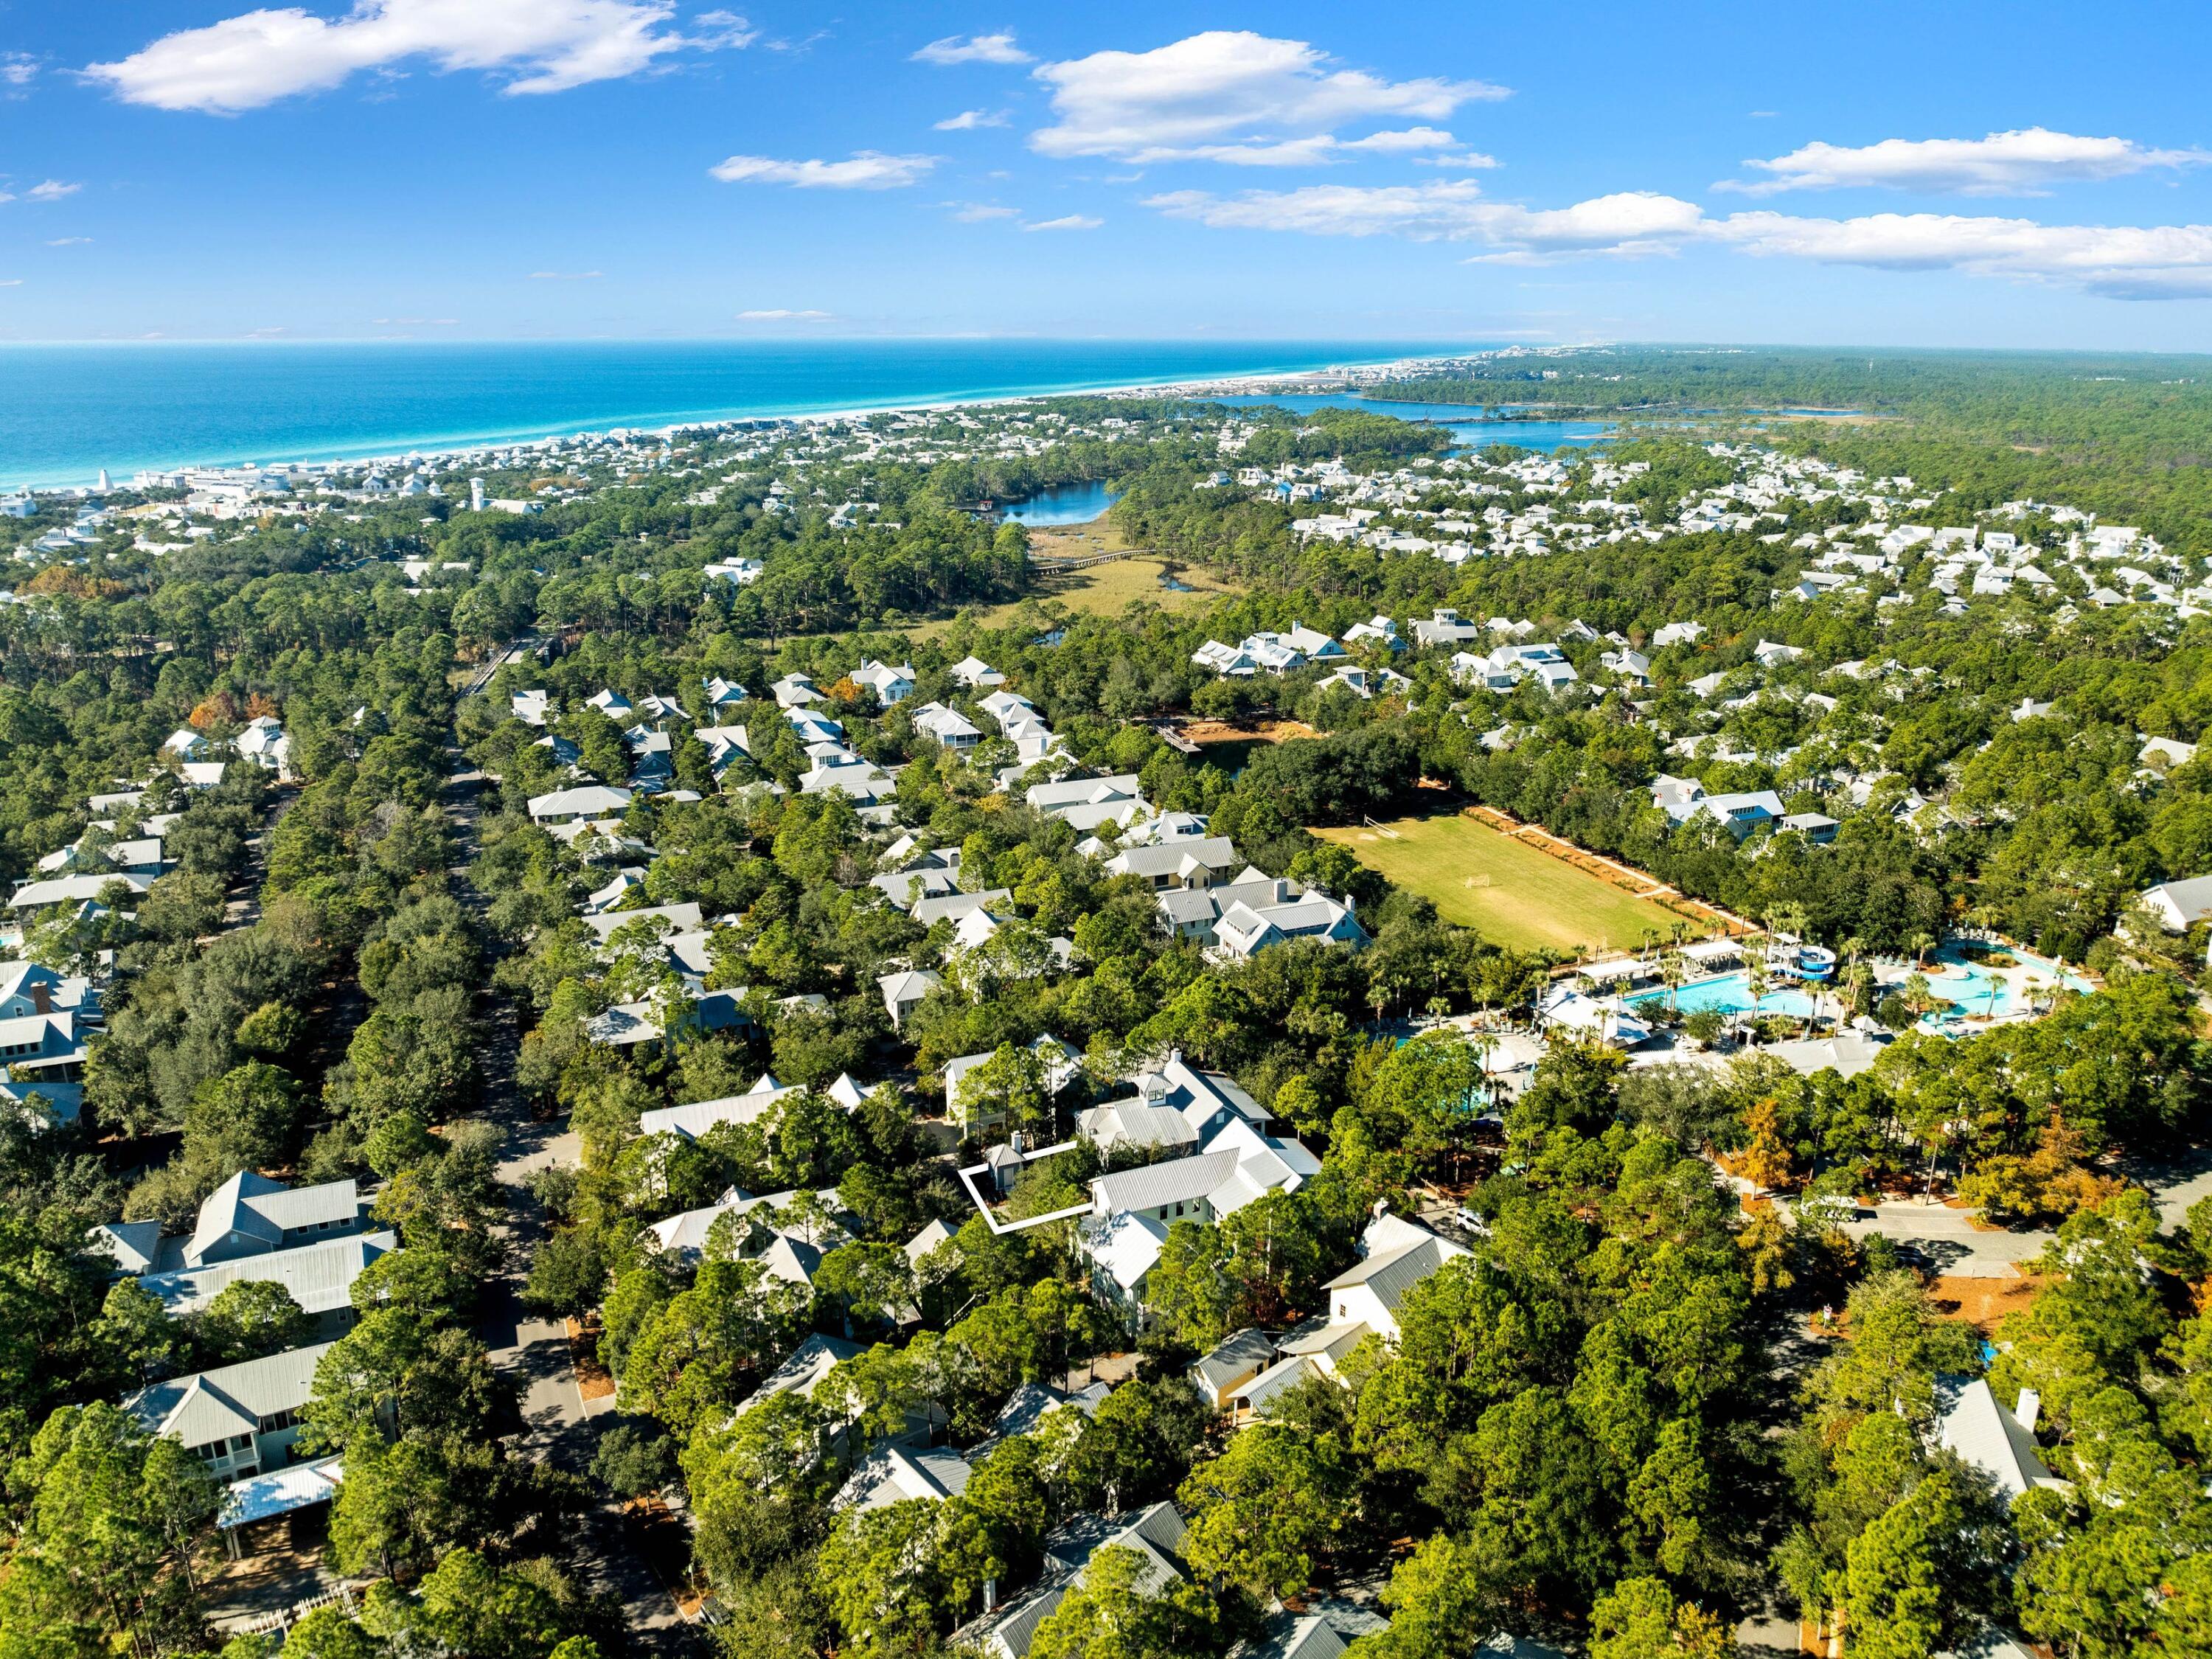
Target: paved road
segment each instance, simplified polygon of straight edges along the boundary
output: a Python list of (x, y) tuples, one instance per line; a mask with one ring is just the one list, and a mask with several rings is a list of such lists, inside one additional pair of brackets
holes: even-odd
[[(1944, 1273), (1963, 1277), (2010, 1278), (2051, 1243), (2056, 1235), (2051, 1231), (1990, 1231), (1975, 1226), (1970, 1212), (1917, 1200), (1883, 1203), (1845, 1227), (1847, 1232), (1862, 1238), (1878, 1231), (1899, 1243), (1916, 1245)], [(2212, 1194), (2212, 1148), (2182, 1148), (2159, 1158), (2137, 1158), (2124, 1165), (2126, 1177), (2148, 1188), (2156, 1202), (2165, 1226), (2182, 1225), (2191, 1206)]]
[[(538, 1316), (523, 1305), (520, 1293), (532, 1251), (547, 1232), (546, 1215), (526, 1182), (534, 1171), (556, 1162), (575, 1162), (575, 1137), (532, 1118), (514, 1081), (520, 1036), (514, 1009), (504, 998), (485, 1006), (480, 1052), (483, 1116), (502, 1132), (498, 1176), (508, 1193), (509, 1267), (487, 1291), (480, 1330), (496, 1364), (521, 1379), (526, 1455), (586, 1477), (611, 1402), (586, 1403), (580, 1396), (563, 1328)], [(696, 1646), (693, 1627), (683, 1621), (672, 1596), (634, 1547), (630, 1522), (613, 1504), (594, 1501), (575, 1552), (594, 1587), (619, 1595), (633, 1643), (643, 1653), (672, 1656), (690, 1654)], [(472, 855), (485, 779), (474, 770), (461, 770), (448, 781), (448, 806), (460, 835), (464, 860)], [(482, 901), (463, 884), (464, 899), (480, 908)]]
[(240, 878), (225, 896), (224, 931), (234, 931), (253, 926), (261, 919), (261, 890), (267, 874), (267, 852), (270, 837), (277, 823), (298, 799), (297, 787), (287, 786), (267, 809), (260, 829), (246, 840), (246, 864)]

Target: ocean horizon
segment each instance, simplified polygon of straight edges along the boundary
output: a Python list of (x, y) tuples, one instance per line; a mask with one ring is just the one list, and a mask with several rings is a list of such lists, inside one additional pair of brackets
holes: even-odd
[(90, 485), (103, 468), (119, 482), (143, 469), (343, 459), (461, 448), (607, 429), (944, 404), (1358, 365), (1477, 349), (1468, 345), (1322, 342), (1225, 342), (826, 340), (802, 342), (141, 343), (0, 345), (0, 489)]

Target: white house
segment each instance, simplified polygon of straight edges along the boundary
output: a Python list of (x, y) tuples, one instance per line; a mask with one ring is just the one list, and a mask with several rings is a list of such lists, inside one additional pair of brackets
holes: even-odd
[(356, 1232), (362, 1212), (356, 1182), (347, 1179), (295, 1188), (251, 1171), (240, 1171), (223, 1182), (201, 1203), (191, 1233), (163, 1237), (158, 1222), (118, 1222), (95, 1225), (88, 1237), (91, 1249), (109, 1257), (125, 1273), (141, 1275), (202, 1267), (252, 1256), (267, 1255)]
[(124, 1398), (120, 1407), (151, 1434), (179, 1442), (222, 1481), (236, 1481), (289, 1463), (301, 1425), (299, 1414), (313, 1395), (316, 1366), (334, 1344), (326, 1342), (154, 1383)]
[(931, 991), (944, 983), (941, 976), (933, 970), (908, 969), (882, 975), (876, 980), (895, 1030), (902, 1029), (903, 1020), (922, 1004)]
[[(946, 1118), (970, 1135), (985, 1133), (1003, 1123), (1003, 1116), (996, 1111), (973, 1107), (963, 1097), (963, 1085), (971, 1073), (994, 1057), (992, 1051), (950, 1058), (944, 1065), (944, 1097)], [(1042, 1087), (1048, 1098), (1056, 1096), (1080, 1074), (1081, 1059), (1070, 1047), (1057, 1037), (1046, 1033), (1026, 1045), (1041, 1062)]]
[(534, 823), (549, 825), (618, 816), (627, 810), (634, 797), (628, 788), (602, 784), (596, 784), (558, 791), (529, 799), (528, 813)]
[(2142, 891), (2139, 902), (2158, 919), (2162, 927), (2169, 933), (2185, 933), (2191, 926), (2212, 917), (2212, 875), (2160, 884)]
[(914, 669), (910, 664), (890, 665), (872, 659), (866, 661), (849, 676), (855, 684), (872, 692), (880, 704), (889, 707), (902, 702), (912, 695), (915, 686)]
[(1227, 880), (1236, 866), (1236, 853), (1227, 836), (1200, 836), (1126, 848), (1105, 861), (1104, 868), (1110, 876), (1136, 876), (1146, 881), (1153, 890), (1208, 889)]
[(934, 701), (913, 711), (915, 727), (937, 742), (941, 747), (963, 752), (977, 747), (982, 741), (981, 731), (959, 712)]
[(952, 666), (949, 672), (956, 682), (971, 689), (988, 691), (1006, 685), (1007, 677), (971, 654)]

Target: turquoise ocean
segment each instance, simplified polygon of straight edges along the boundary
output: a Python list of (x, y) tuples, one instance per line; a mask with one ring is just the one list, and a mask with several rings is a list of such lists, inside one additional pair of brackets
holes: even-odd
[(623, 427), (908, 405), (1383, 362), (1437, 352), (1436, 345), (1313, 342), (877, 341), (778, 342), (0, 345), (0, 488), (90, 484), (103, 467), (119, 483), (141, 468), (358, 458)]

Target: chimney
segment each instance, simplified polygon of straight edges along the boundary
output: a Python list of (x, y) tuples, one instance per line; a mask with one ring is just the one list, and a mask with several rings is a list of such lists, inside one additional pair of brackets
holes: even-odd
[(50, 989), (46, 981), (34, 980), (28, 988), (34, 1012), (42, 1016), (52, 1012)]
[(995, 1577), (988, 1577), (985, 1582), (982, 1592), (983, 1613), (988, 1615), (996, 1611), (998, 1604), (998, 1586)]
[(2034, 1432), (2039, 1415), (2039, 1391), (2031, 1388), (2023, 1388), (2020, 1392), (2013, 1414), (2014, 1420), (2021, 1429), (2031, 1434)]

